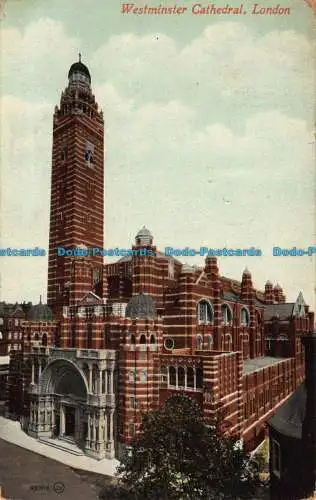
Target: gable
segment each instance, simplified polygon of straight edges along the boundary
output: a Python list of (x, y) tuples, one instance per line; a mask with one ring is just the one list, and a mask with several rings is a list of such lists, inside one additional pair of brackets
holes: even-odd
[(90, 292), (77, 304), (80, 305), (98, 305), (103, 303), (102, 299), (98, 296), (92, 292)]
[(305, 316), (305, 306), (306, 304), (304, 300), (302, 292), (300, 292), (294, 305), (293, 312), (293, 316)]

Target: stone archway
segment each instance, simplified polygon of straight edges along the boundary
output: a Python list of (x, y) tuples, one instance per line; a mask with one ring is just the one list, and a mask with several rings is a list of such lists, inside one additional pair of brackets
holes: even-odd
[(84, 409), (88, 396), (88, 383), (84, 373), (72, 360), (58, 358), (53, 360), (46, 366), (41, 375), (39, 383), (39, 388), (40, 398), (37, 403), (37, 407), (40, 413), (44, 414), (45, 421), (44, 425), (37, 426), (37, 434), (40, 438), (42, 436), (69, 440), (80, 446), (84, 443)]
[(69, 360), (61, 359), (57, 359), (52, 361), (46, 366), (41, 375), (40, 382), (40, 392), (48, 394), (57, 394), (71, 396), (86, 400), (88, 392), (88, 384), (84, 374), (76, 364)]

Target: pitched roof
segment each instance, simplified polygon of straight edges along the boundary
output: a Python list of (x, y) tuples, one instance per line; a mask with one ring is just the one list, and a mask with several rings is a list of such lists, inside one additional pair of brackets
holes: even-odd
[(295, 438), (300, 439), (302, 435), (302, 425), (305, 417), (306, 405), (306, 392), (305, 383), (303, 382), (298, 388), (278, 410), (272, 418), (268, 422), (269, 426), (282, 434)]
[[(172, 256), (169, 256), (162, 252), (157, 250), (154, 256), (160, 259), (164, 259), (170, 261), (170, 260), (175, 262), (179, 264), (183, 264), (180, 261)], [(119, 263), (124, 262), (128, 262), (132, 261), (132, 256), (125, 256), (123, 257), (122, 257), (117, 261), (115, 261)]]
[(239, 299), (239, 295), (233, 292), (229, 291), (223, 291), (223, 297), (225, 300), (236, 301)]
[(52, 311), (49, 306), (45, 304), (39, 303), (39, 304), (32, 306), (32, 307), (29, 312), (28, 317), (29, 321), (34, 321), (36, 322), (41, 321), (45, 322), (54, 320), (53, 319), (53, 315)]
[(266, 305), (264, 311), (264, 320), (266, 321), (270, 320), (275, 317), (276, 318), (283, 320), (290, 319), (293, 315), (294, 303), (282, 303), (280, 304), (274, 304)]

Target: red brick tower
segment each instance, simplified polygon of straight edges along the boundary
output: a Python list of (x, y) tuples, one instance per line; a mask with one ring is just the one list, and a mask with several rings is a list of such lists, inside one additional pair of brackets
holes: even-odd
[(88, 69), (82, 62), (79, 54), (79, 62), (74, 63), (69, 70), (67, 87), (61, 95), (60, 106), (55, 106), (53, 129), (50, 222), (48, 274), (48, 303), (57, 315), (61, 312), (62, 306), (73, 305), (91, 290), (99, 295), (103, 295), (102, 274), (103, 258), (100, 253), (82, 258), (58, 255), (58, 247), (70, 249), (81, 247), (81, 252), (85, 253), (90, 249), (98, 247), (103, 250), (104, 184), (104, 131), (103, 114), (99, 109), (91, 89), (91, 77)]
[(213, 301), (212, 299), (214, 310), (214, 322), (216, 329), (215, 328), (214, 348), (220, 349), (222, 344), (222, 336), (223, 334), (221, 326), (221, 293), (220, 278), (217, 260), (217, 258), (213, 257), (206, 257), (205, 262), (205, 272), (208, 278), (212, 288), (213, 292)]
[(133, 257), (133, 296), (142, 293), (151, 295), (156, 298), (159, 294), (162, 295), (161, 285), (159, 282), (159, 277), (156, 268), (156, 248), (153, 244), (153, 237), (149, 230), (145, 226), (136, 234), (135, 243), (132, 248), (135, 253)]
[(246, 267), (242, 275), (241, 290), (241, 299), (247, 306), (249, 313), (249, 318), (246, 318), (246, 323), (241, 316), (241, 324), (243, 325), (244, 333), (248, 333), (249, 337), (249, 350), (250, 358), (254, 358), (256, 354), (256, 330), (255, 315), (254, 292), (251, 274), (249, 270)]

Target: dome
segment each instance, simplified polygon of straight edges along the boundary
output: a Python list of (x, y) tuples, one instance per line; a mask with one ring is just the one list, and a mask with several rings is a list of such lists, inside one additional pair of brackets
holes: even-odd
[(246, 267), (243, 272), (243, 276), (251, 276), (251, 274), (247, 267)]
[(282, 290), (282, 287), (277, 283), (275, 287), (273, 288), (276, 290)]
[(152, 244), (153, 238), (153, 237), (149, 229), (148, 229), (144, 226), (139, 230), (135, 238), (136, 242), (136, 244), (144, 245), (148, 245)]
[(131, 298), (127, 305), (125, 313), (125, 317), (134, 319), (138, 318), (143, 319), (153, 319), (157, 317), (156, 309), (153, 298), (149, 295), (141, 293), (141, 294), (135, 296)]
[(271, 281), (268, 280), (265, 285), (267, 287), (272, 287), (273, 286)]
[(91, 82), (91, 76), (89, 71), (87, 67), (79, 60), (78, 62), (72, 64), (72, 66), (71, 66), (68, 74), (68, 78), (70, 78), (71, 77), (73, 73), (81, 73), (88, 77), (89, 79), (90, 84)]
[(52, 311), (49, 306), (45, 305), (40, 302), (39, 304), (32, 306), (30, 310), (28, 315), (28, 319), (31, 321), (52, 321), (53, 319), (53, 315)]
[(149, 229), (146, 228), (146, 226), (143, 226), (142, 229), (139, 230), (137, 234), (137, 237), (146, 236), (152, 236), (152, 235)]
[(181, 271), (181, 273), (194, 273), (195, 271), (194, 267), (190, 266), (188, 263), (184, 263), (182, 266)]

